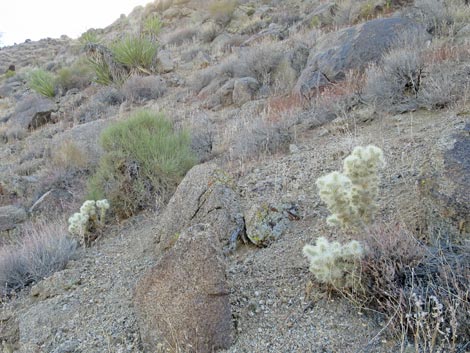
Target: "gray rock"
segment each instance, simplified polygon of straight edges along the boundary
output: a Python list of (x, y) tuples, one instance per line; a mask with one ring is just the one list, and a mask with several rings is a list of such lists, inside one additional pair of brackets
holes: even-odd
[(470, 43), (470, 24), (467, 24), (458, 31), (455, 36), (454, 40), (456, 44), (460, 45), (464, 45)]
[(18, 321), (13, 312), (6, 310), (8, 309), (3, 309), (0, 313), (0, 348), (2, 347), (1, 343), (12, 345), (16, 344), (19, 340), (19, 325)]
[(25, 129), (33, 130), (47, 123), (51, 122), (51, 113), (59, 109), (53, 101), (35, 94), (33, 94), (25, 97), (18, 102), (14, 113), (10, 120), (12, 124), (19, 126)]
[(211, 353), (218, 349), (226, 349), (231, 345), (233, 329), (228, 287), (226, 282), (225, 265), (218, 238), (215, 230), (207, 225), (198, 224), (181, 233), (173, 248), (162, 256), (155, 266), (143, 276), (137, 285), (135, 296), (135, 305), (143, 344), (145, 352), (154, 352), (162, 349), (171, 349), (176, 347), (185, 352)]
[(251, 77), (243, 77), (245, 78), (236, 79), (234, 83), (232, 95), (232, 100), (235, 105), (240, 106), (247, 102), (252, 100), (260, 86), (259, 82), (255, 79)]
[(157, 58), (158, 71), (161, 73), (168, 73), (173, 71), (174, 69), (174, 64), (169, 51), (165, 50), (160, 50), (162, 51), (158, 51)]
[(445, 142), (436, 143), (436, 150), (430, 164), (423, 170), (418, 183), (423, 202), (427, 212), (427, 221), (437, 241), (450, 240), (455, 243), (465, 242), (470, 234), (470, 194), (468, 190), (470, 183), (470, 122), (450, 136), (442, 136), (440, 140)]
[(253, 205), (245, 215), (246, 225), (246, 235), (250, 241), (259, 246), (265, 246), (279, 238), (286, 230), (292, 220), (298, 220), (299, 218), (296, 206), (292, 204), (270, 205), (265, 204), (261, 205)]
[(304, 71), (302, 74), (302, 80), (299, 79), (296, 86), (296, 93), (299, 93), (302, 97), (307, 97), (322, 87), (326, 86), (330, 84), (330, 82), (325, 75), (318, 71)]
[[(178, 187), (163, 213), (157, 225), (157, 251), (171, 248), (177, 239), (179, 233), (191, 225), (199, 223), (206, 223), (212, 226), (221, 244), (230, 250), (235, 248), (238, 237), (243, 233), (244, 223), (238, 196), (232, 189), (230, 178), (214, 164), (209, 163), (192, 167)], [(177, 215), (179, 221), (175, 222), (175, 215)]]
[(299, 78), (297, 85), (297, 89), (311, 86), (312, 76), (323, 74), (328, 81), (335, 82), (343, 80), (349, 70), (363, 70), (372, 62), (378, 62), (382, 57), (392, 46), (399, 37), (405, 33), (416, 33), (416, 37), (426, 41), (430, 37), (422, 26), (408, 19), (392, 17), (393, 18), (376, 19), (367, 22), (325, 35), (318, 42), (311, 50), (306, 67)]
[(16, 228), (20, 223), (24, 222), (27, 218), (27, 213), (23, 208), (11, 205), (0, 207), (0, 232), (10, 230)]

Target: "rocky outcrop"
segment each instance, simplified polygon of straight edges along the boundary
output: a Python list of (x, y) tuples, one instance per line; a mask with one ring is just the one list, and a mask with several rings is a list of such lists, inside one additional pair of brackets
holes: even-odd
[(58, 108), (55, 103), (51, 100), (35, 94), (33, 94), (25, 97), (17, 103), (14, 114), (10, 117), (9, 123), (20, 127), (24, 129), (34, 130), (45, 124), (51, 122), (53, 112), (57, 111)]
[(427, 214), (427, 220), (431, 235), (435, 236), (437, 240), (451, 240), (456, 243), (467, 239), (470, 232), (470, 194), (468, 189), (470, 184), (470, 123), (468, 123), (451, 136), (441, 136), (441, 143), (436, 143), (436, 152), (429, 165), (425, 167), (418, 183), (419, 188)]
[[(199, 223), (204, 223), (212, 225), (215, 234), (222, 245), (228, 250), (233, 250), (236, 246), (238, 238), (244, 232), (244, 223), (238, 197), (230, 185), (230, 178), (214, 164), (209, 163), (196, 166), (191, 169), (180, 184), (169, 202), (158, 223), (156, 231), (157, 243), (157, 252), (171, 248), (178, 238), (180, 232), (192, 225)], [(174, 222), (176, 216), (178, 221)]]
[(135, 304), (143, 345), (146, 352), (161, 352), (167, 349), (198, 353), (210, 353), (218, 349), (228, 348), (232, 341), (232, 319), (225, 273), (225, 266), (216, 230), (207, 225), (198, 224), (181, 233), (172, 249), (163, 255), (156, 265), (148, 272), (144, 276), (136, 286)]
[(403, 33), (416, 33), (415, 37), (426, 40), (430, 38), (423, 27), (412, 21), (404, 18), (393, 17), (391, 18), (377, 19), (325, 35), (318, 42), (311, 50), (306, 67), (297, 81), (296, 92), (306, 94), (306, 88), (313, 89), (320, 88), (329, 82), (337, 82), (344, 79), (349, 70), (363, 70), (372, 62), (378, 62)]

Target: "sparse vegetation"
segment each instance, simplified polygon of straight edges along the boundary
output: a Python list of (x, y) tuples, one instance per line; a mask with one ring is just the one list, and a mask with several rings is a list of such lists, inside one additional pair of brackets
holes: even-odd
[(98, 169), (89, 183), (89, 199), (100, 199), (105, 198), (109, 200), (115, 212), (122, 217), (127, 217), (146, 207), (154, 207), (157, 197), (166, 201), (179, 181), (186, 172), (196, 161), (190, 149), (190, 141), (189, 134), (185, 131), (175, 131), (170, 121), (160, 114), (149, 111), (141, 111), (136, 113), (127, 120), (115, 124), (107, 129), (102, 133), (100, 142), (105, 152), (100, 162)]
[(29, 87), (38, 93), (46, 97), (50, 97), (51, 98), (55, 96), (55, 85), (56, 81), (53, 74), (42, 69), (36, 69), (31, 71), (29, 75), (28, 80)]
[(64, 67), (58, 70), (57, 75), (56, 81), (58, 86), (62, 88), (66, 92), (73, 88), (82, 89), (88, 86), (92, 82), (93, 78), (93, 71), (86, 61), (80, 59), (75, 62), (69, 67)]
[[(334, 214), (328, 221), (335, 225), (341, 225), (343, 229), (356, 232), (359, 242), (353, 241), (345, 245), (335, 242), (331, 243), (324, 238), (318, 238), (315, 246), (306, 245), (303, 252), (311, 261), (310, 269), (318, 282), (329, 285), (331, 289), (349, 298), (357, 305), (379, 311), (386, 316), (390, 332), (402, 340), (401, 352), (411, 343), (417, 352), (456, 352), (460, 344), (469, 340), (470, 334), (467, 328), (470, 320), (470, 293), (468, 285), (470, 259), (467, 248), (454, 245), (446, 248), (433, 244), (425, 244), (419, 241), (402, 226), (392, 227), (382, 224), (372, 224), (375, 208), (374, 196), (377, 192), (377, 166), (382, 163), (382, 151), (368, 146), (369, 150), (356, 147), (352, 155), (344, 160), (345, 175), (335, 172), (317, 180), (322, 199)], [(366, 217), (360, 221), (356, 221), (357, 214)]]
[(122, 91), (129, 102), (137, 103), (141, 103), (148, 100), (157, 99), (165, 93), (166, 89), (166, 85), (162, 78), (158, 76), (149, 76), (141, 77), (143, 76), (134, 75), (129, 78), (122, 86)]
[(163, 25), (163, 24), (159, 16), (158, 16), (154, 14), (144, 20), (143, 28), (142, 33), (156, 40), (160, 32)]
[(209, 11), (212, 17), (217, 22), (223, 25), (227, 24), (231, 19), (233, 14), (238, 4), (238, 0), (213, 0), (209, 7)]

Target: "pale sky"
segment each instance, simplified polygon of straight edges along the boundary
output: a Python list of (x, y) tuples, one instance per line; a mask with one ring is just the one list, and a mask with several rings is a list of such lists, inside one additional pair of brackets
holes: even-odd
[(147, 4), (153, 0), (39, 0), (0, 0), (0, 33), (3, 33), (0, 42), (4, 45), (11, 45), (15, 43), (21, 43), (28, 39), (35, 41), (46, 37), (57, 38), (64, 34), (72, 38), (76, 38), (90, 28), (104, 28), (119, 18), (121, 14), (129, 14), (135, 6)]

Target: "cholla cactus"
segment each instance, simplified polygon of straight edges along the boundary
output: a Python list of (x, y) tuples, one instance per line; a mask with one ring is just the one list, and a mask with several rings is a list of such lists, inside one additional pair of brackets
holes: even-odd
[(331, 285), (337, 288), (353, 287), (356, 282), (355, 280), (358, 268), (358, 264), (364, 254), (364, 250), (361, 244), (354, 240), (343, 245), (338, 242), (329, 242), (324, 236), (317, 239), (315, 246), (309, 245), (305, 245), (303, 249), (304, 255), (308, 257), (310, 261), (310, 270), (319, 282)]
[(100, 200), (96, 201), (96, 206), (100, 211), (99, 221), (101, 225), (105, 225), (104, 224), (106, 212), (110, 207), (108, 200), (104, 199), (102, 200)]
[(356, 229), (365, 224), (372, 222), (377, 208), (376, 201), (379, 180), (378, 175), (378, 169), (384, 165), (383, 153), (381, 149), (375, 146), (370, 145), (366, 147), (356, 147), (351, 155), (344, 160), (344, 174), (337, 172), (331, 173), (318, 179), (316, 183), (319, 189), (321, 198), (327, 205), (332, 214), (327, 220), (330, 225), (338, 225), (344, 228)]
[[(110, 208), (108, 200), (100, 200), (96, 201), (92, 200), (86, 200), (80, 208), (80, 212), (75, 214), (68, 219), (69, 227), (68, 229), (70, 233), (79, 237), (81, 245), (86, 245), (90, 241), (89, 237), (89, 233), (91, 229), (95, 229), (104, 225), (106, 210)], [(96, 207), (100, 210), (99, 221), (97, 217), (97, 212)]]
[(333, 225), (353, 224), (357, 221), (357, 216), (353, 207), (352, 207), (350, 198), (352, 186), (351, 180), (346, 176), (338, 172), (333, 172), (318, 179), (316, 183), (320, 191), (320, 198), (327, 204), (328, 208), (333, 214), (327, 218), (328, 224)]
[(372, 222), (377, 209), (377, 205), (375, 200), (377, 196), (379, 183), (378, 170), (385, 164), (382, 150), (375, 146), (370, 145), (366, 147), (357, 147), (353, 150), (352, 154), (345, 159), (343, 164), (344, 174), (351, 180), (352, 186), (350, 193), (350, 200), (356, 214), (363, 223), (367, 224)]

